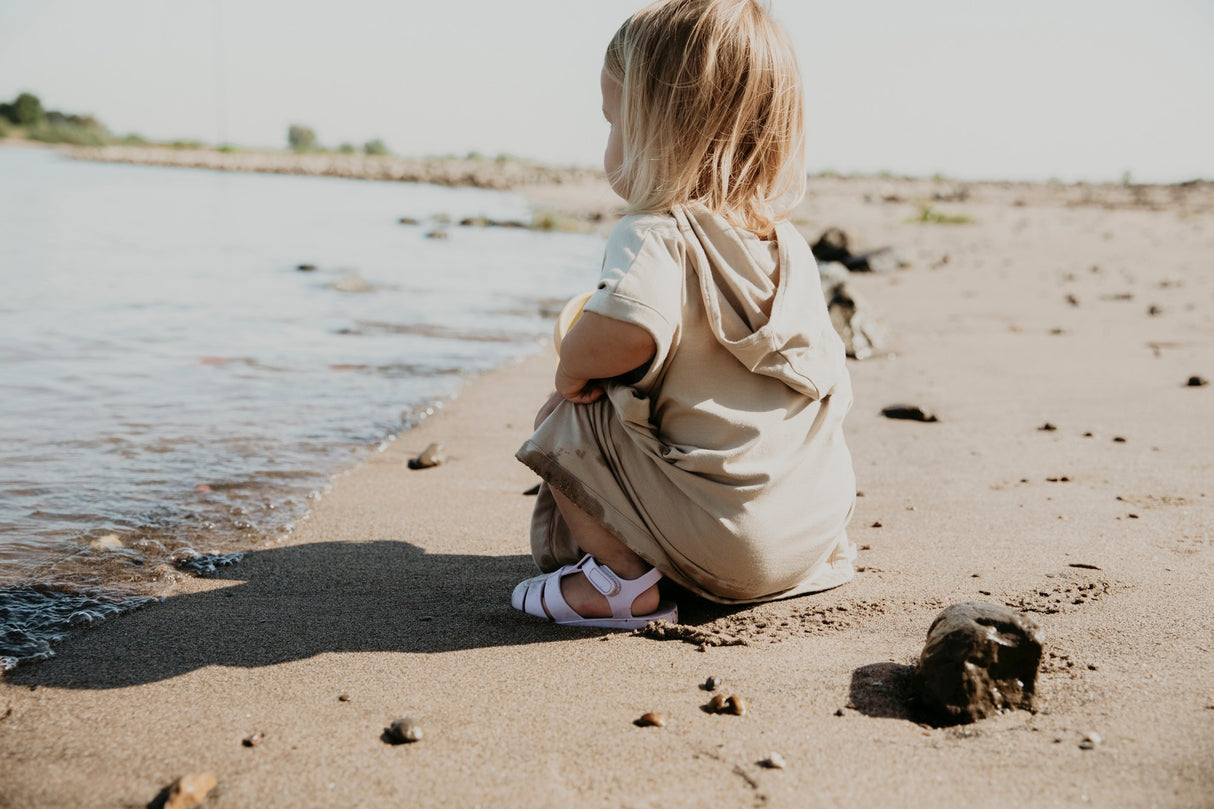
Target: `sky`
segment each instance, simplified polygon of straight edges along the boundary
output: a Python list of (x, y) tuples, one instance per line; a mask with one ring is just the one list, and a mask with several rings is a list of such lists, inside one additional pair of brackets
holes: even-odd
[[(307, 124), (328, 147), (378, 138), (402, 155), (505, 154), (557, 164), (599, 165), (608, 127), (601, 116), (598, 79), (605, 42), (641, 0), (344, 0), (340, 3), (298, 0), (0, 0), (0, 100), (33, 91), (49, 109), (94, 114), (117, 133), (258, 147), (283, 147), (290, 123)], [(986, 179), (1122, 180), (1172, 182), (1214, 176), (1214, 0), (1019, 0), (1011, 4), (966, 0), (771, 0), (794, 40), (806, 87), (809, 170)]]

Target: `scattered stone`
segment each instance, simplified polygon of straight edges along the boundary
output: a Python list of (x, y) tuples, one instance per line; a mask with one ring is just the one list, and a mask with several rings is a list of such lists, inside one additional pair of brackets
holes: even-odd
[(1075, 307), (1079, 306), (1079, 301), (1077, 297), (1072, 294), (1068, 294), (1065, 299), (1068, 304)]
[(664, 715), (657, 712), (647, 712), (633, 722), (637, 727), (665, 727), (667, 723)]
[(924, 410), (920, 406), (899, 404), (883, 408), (882, 413), (886, 418), (901, 420), (909, 420), (930, 423), (939, 422), (937, 416)]
[(164, 809), (192, 809), (202, 804), (208, 795), (218, 784), (216, 776), (209, 772), (184, 775), (176, 780), (168, 787), (166, 799), (163, 804)]
[(415, 470), (424, 469), (434, 467), (442, 464), (447, 460), (441, 442), (433, 442), (424, 449), (420, 455), (408, 461), (408, 468)]
[(721, 677), (715, 676), (709, 676), (700, 687), (703, 690), (711, 692), (715, 691), (723, 685), (723, 680)]
[(840, 708), (835, 711), (834, 715), (837, 717), (844, 717), (846, 714), (846, 708)]
[(1084, 735), (1083, 739), (1079, 742), (1079, 748), (1082, 750), (1092, 750), (1097, 748), (1102, 742), (1102, 737), (1097, 733), (1091, 732)]
[(968, 602), (950, 606), (940, 613), (929, 629), (925, 646), (915, 669), (916, 685), (925, 706), (947, 723), (970, 723), (1005, 710), (1020, 709), (1033, 710), (1036, 680), (1042, 657), (1043, 632), (1029, 618), (1004, 606), (980, 602)]
[(1197, 375), (1189, 377), (1185, 386), (1192, 387), (1203, 387), (1209, 384), (1209, 380)]
[(410, 217), (399, 217), (398, 223), (402, 225), (415, 226), (420, 224), (420, 220)]
[(389, 743), (395, 745), (417, 742), (423, 738), (423, 731), (419, 724), (411, 717), (405, 717), (393, 721), (389, 727), (385, 729), (384, 736)]
[(1066, 475), (1061, 476), (1052, 476), (1045, 479), (1048, 482), (1070, 482), (1070, 477)]
[(837, 227), (829, 227), (821, 233), (817, 241), (810, 246), (819, 263), (838, 262), (846, 265), (846, 260), (852, 256), (849, 247), (849, 237), (843, 230)]
[(374, 288), (371, 284), (355, 272), (350, 272), (331, 284), (330, 288), (342, 293), (358, 294), (371, 292)]
[(445, 240), (449, 238), (447, 231), (442, 229), (434, 229), (425, 234), (426, 238), (436, 240)]
[(350, 695), (347, 693), (343, 693), (338, 696), (338, 700), (342, 702), (346, 702), (350, 701)]
[(1120, 436), (1116, 436), (1111, 440), (1115, 443), (1127, 443), (1127, 438)]
[(264, 739), (265, 733), (258, 731), (241, 740), (244, 747), (253, 747), (259, 745)]
[(1049, 422), (1046, 422), (1037, 428), (1039, 431), (1050, 432), (1056, 431), (1057, 427), (1053, 424)]
[(524, 496), (538, 496), (540, 489), (540, 484), (536, 484), (523, 492)]
[(873, 528), (879, 528), (883, 527), (883, 525), (881, 521), (874, 521), (871, 526)]
[(1163, 313), (1162, 308), (1157, 305), (1153, 304), (1148, 307), (1147, 312), (1148, 316), (1157, 316)]
[(317, 270), (317, 265), (309, 263), (302, 263), (296, 266), (297, 271), (304, 272), (312, 272)]
[(782, 770), (786, 768), (786, 762), (782, 755), (777, 752), (772, 752), (765, 758), (759, 762), (759, 765), (768, 769), (778, 769)]
[(725, 712), (740, 716), (745, 716), (748, 712), (748, 707), (744, 699), (736, 694), (732, 694), (726, 701), (726, 708)]
[(720, 713), (724, 712), (729, 698), (723, 694), (716, 694), (711, 699), (707, 707), (710, 713)]

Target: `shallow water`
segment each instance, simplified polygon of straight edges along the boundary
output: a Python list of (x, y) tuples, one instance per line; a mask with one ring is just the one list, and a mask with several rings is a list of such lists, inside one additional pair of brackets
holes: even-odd
[[(332, 475), (457, 391), (465, 376), (515, 360), (549, 338), (553, 306), (594, 282), (603, 243), (601, 236), (435, 225), (468, 217), (529, 220), (532, 212), (519, 196), (471, 189), (79, 163), (42, 150), (0, 149), (0, 502), (0, 669), (47, 652), (47, 639), (142, 601), (184, 574), (196, 554), (238, 551), (282, 536)], [(436, 226), (449, 232), (446, 239), (426, 238)]]

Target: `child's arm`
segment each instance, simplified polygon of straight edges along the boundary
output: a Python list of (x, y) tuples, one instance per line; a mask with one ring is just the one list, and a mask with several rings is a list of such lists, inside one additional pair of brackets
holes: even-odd
[(594, 381), (611, 378), (631, 371), (650, 361), (656, 353), (656, 344), (649, 332), (639, 326), (586, 311), (561, 342), (559, 363), (555, 381), (557, 391), (566, 399), (575, 403), (590, 403), (601, 397), (605, 391)]

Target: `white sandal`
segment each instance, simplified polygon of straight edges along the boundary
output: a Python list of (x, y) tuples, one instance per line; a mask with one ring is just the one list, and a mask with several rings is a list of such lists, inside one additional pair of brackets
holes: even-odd
[[(669, 602), (661, 602), (656, 612), (643, 616), (632, 616), (632, 602), (662, 578), (662, 574), (655, 568), (635, 579), (630, 580), (622, 579), (608, 567), (597, 562), (589, 553), (575, 565), (567, 565), (553, 572), (524, 580), (514, 588), (511, 601), (514, 608), (533, 616), (553, 621), (560, 625), (627, 630), (639, 629), (654, 621), (678, 622), (677, 606)], [(560, 581), (564, 576), (581, 573), (607, 600), (612, 612), (611, 618), (584, 618), (571, 608), (561, 594)]]

